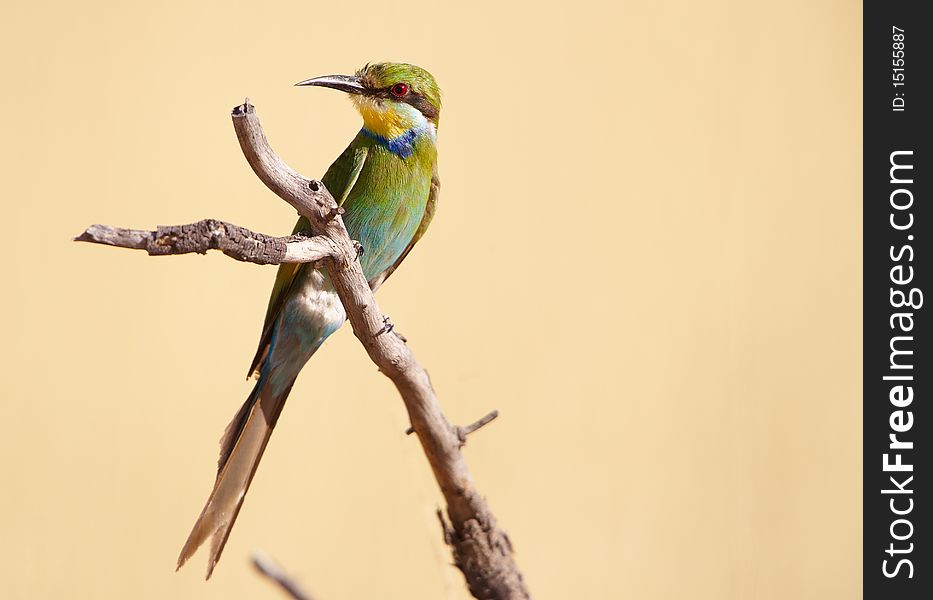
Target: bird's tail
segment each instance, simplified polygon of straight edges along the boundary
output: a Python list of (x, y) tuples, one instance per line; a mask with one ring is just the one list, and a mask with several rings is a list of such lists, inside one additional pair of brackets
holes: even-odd
[(223, 550), (255, 472), (294, 381), (294, 376), (284, 385), (273, 385), (268, 373), (264, 373), (256, 383), (250, 395), (227, 427), (221, 440), (221, 452), (218, 464), (218, 474), (212, 491), (179, 556), (177, 568), (181, 567), (207, 539), (212, 538), (207, 573), (209, 579)]

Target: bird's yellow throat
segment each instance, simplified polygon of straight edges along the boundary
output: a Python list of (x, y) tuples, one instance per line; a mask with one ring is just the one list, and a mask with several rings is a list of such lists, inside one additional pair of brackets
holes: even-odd
[(413, 129), (421, 129), (427, 127), (428, 123), (424, 116), (415, 108), (405, 103), (388, 101), (359, 95), (350, 96), (364, 120), (364, 127), (369, 131), (387, 140), (391, 140), (403, 135)]

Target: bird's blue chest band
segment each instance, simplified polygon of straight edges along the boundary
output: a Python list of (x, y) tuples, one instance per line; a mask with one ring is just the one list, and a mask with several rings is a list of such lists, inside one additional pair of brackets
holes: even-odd
[(391, 152), (403, 158), (407, 158), (413, 154), (414, 150), (413, 143), (419, 132), (414, 129), (410, 130), (403, 134), (390, 140), (382, 136), (363, 128), (362, 133), (388, 149)]

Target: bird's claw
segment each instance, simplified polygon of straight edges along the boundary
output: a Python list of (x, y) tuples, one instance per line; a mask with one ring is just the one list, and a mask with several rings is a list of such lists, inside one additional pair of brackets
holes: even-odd
[(394, 328), (394, 324), (393, 324), (388, 316), (384, 314), (383, 319), (383, 326), (377, 333), (377, 335), (383, 335), (381, 334), (392, 332)]
[(383, 326), (376, 334), (377, 336), (388, 333), (393, 332), (395, 336), (403, 342), (407, 343), (407, 338), (397, 331), (395, 331), (395, 327), (394, 325), (388, 316), (384, 315), (383, 318)]

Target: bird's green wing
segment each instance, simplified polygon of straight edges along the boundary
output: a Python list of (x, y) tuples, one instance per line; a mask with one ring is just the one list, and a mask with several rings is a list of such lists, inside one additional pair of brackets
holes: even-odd
[(380, 274), (369, 283), (374, 292), (398, 267), (427, 230), (435, 213), (439, 192), (440, 184), (435, 164), (435, 166), (432, 176), (429, 195), (422, 220), (411, 241), (396, 261), (390, 267)]
[[(291, 286), (299, 277), (306, 264), (300, 263), (284, 263), (279, 265), (277, 275), (272, 289), (259, 345), (249, 370), (249, 376), (257, 374), (268, 352), (273, 327), (284, 304)], [(321, 180), (340, 205), (344, 204), (359, 176), (368, 155), (368, 146), (359, 145), (355, 139), (334, 162)], [(310, 222), (304, 217), (300, 217), (293, 230), (293, 234), (302, 231), (311, 231)]]
[[(365, 163), (369, 150), (367, 146), (361, 146), (354, 148), (352, 143), (341, 157), (334, 163), (325, 175), (323, 181), (330, 191), (331, 187), (328, 181), (332, 179), (335, 186), (340, 185), (343, 189), (342, 193), (332, 192), (339, 206), (343, 206), (359, 177)], [(342, 159), (352, 148), (352, 153), (346, 161)]]

